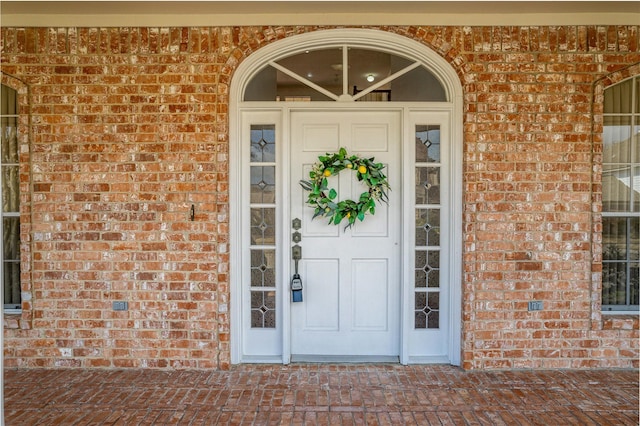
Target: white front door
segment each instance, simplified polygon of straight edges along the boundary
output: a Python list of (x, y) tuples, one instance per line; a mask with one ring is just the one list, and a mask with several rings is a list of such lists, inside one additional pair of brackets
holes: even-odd
[[(400, 167), (401, 161), (401, 115), (399, 111), (334, 110), (330, 111), (292, 111), (290, 138), (291, 218), (301, 219), (301, 237), (302, 259), (298, 268), (303, 284), (303, 302), (291, 304), (291, 360), (326, 359), (397, 360), (400, 352), (400, 296), (401, 292), (400, 271), (400, 251), (402, 191)], [(344, 147), (348, 153), (367, 158), (375, 157), (375, 162), (383, 163), (390, 187), (388, 203), (378, 205), (375, 215), (366, 215), (364, 220), (347, 229), (345, 220), (339, 225), (329, 224), (326, 217), (313, 217), (314, 209), (306, 204), (308, 192), (299, 185), (300, 180), (309, 180), (309, 171), (320, 155), (337, 152)], [(338, 201), (349, 199), (357, 201), (367, 187), (357, 180), (354, 171), (346, 169), (329, 179), (329, 187), (338, 191)]]

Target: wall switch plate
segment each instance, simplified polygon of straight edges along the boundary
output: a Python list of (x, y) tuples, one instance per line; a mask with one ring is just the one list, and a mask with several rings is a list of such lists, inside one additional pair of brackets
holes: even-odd
[(528, 311), (539, 311), (543, 310), (543, 302), (541, 301), (529, 301), (528, 304)]
[(113, 301), (113, 310), (116, 311), (127, 311), (128, 309), (128, 302), (124, 301)]

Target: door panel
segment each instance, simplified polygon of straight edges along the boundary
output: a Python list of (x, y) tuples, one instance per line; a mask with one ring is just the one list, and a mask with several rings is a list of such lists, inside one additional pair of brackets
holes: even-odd
[[(400, 113), (385, 111), (351, 111), (347, 112), (293, 111), (291, 117), (291, 218), (302, 218), (302, 250), (301, 273), (303, 284), (303, 302), (291, 304), (291, 355), (320, 356), (397, 356), (399, 352), (400, 328), (400, 215), (402, 190), (400, 184)], [(386, 164), (384, 171), (390, 184), (389, 203), (377, 205), (376, 215), (367, 215), (364, 222), (357, 221), (353, 227), (345, 230), (346, 220), (338, 225), (328, 224), (328, 218), (318, 217), (313, 220), (313, 208), (305, 204), (308, 193), (299, 186), (299, 180), (307, 180), (309, 171), (320, 155), (336, 152), (343, 146), (349, 153), (364, 157), (375, 157), (375, 161)], [(339, 200), (350, 199), (357, 200), (367, 186), (357, 181), (354, 171), (345, 170), (329, 179), (329, 186), (337, 190)]]
[[(388, 259), (352, 259), (352, 292), (353, 296), (352, 311), (352, 330), (373, 330), (384, 331), (388, 329), (389, 319), (388, 305), (385, 302), (389, 299), (390, 283), (385, 277), (389, 277), (388, 264)], [(372, 294), (380, 297), (371, 297)]]

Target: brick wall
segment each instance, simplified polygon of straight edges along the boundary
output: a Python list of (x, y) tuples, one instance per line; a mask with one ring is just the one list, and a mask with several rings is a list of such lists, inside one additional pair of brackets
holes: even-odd
[[(204, 28), (2, 28), (2, 83), (22, 88), (25, 111), (30, 111), (30, 134), (22, 139), (24, 303), (22, 317), (5, 316), (5, 366), (227, 368), (229, 364), (228, 195), (228, 85), (238, 63), (261, 46), (284, 37), (319, 29), (308, 27)], [(638, 318), (601, 318), (599, 301), (601, 261), (599, 161), (603, 87), (640, 71), (639, 27), (379, 27), (420, 41), (447, 59), (458, 72), (464, 89), (463, 367), (474, 368), (638, 367)], [(545, 311), (527, 312), (527, 300), (544, 300)], [(113, 300), (129, 300), (129, 311), (112, 311)], [(190, 220), (190, 206), (195, 206), (195, 220)]]

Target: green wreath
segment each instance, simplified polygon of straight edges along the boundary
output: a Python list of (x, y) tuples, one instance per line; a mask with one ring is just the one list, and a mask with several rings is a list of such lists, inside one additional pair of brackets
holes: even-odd
[[(318, 157), (319, 162), (314, 164), (309, 174), (310, 181), (301, 180), (300, 184), (304, 190), (310, 191), (306, 203), (315, 209), (313, 218), (320, 216), (329, 217), (329, 224), (339, 225), (345, 217), (349, 222), (345, 229), (353, 225), (357, 219), (363, 221), (366, 213), (375, 214), (376, 201), (388, 202), (386, 191), (390, 188), (385, 176), (381, 171), (385, 166), (381, 163), (375, 163), (373, 158), (361, 158), (355, 155), (348, 156), (347, 152), (344, 148), (340, 148), (339, 152)], [(364, 182), (368, 187), (368, 191), (362, 193), (357, 201), (351, 200), (335, 201), (338, 194), (334, 188), (328, 189), (327, 177), (338, 174), (343, 169), (350, 169), (356, 172), (357, 179)]]

